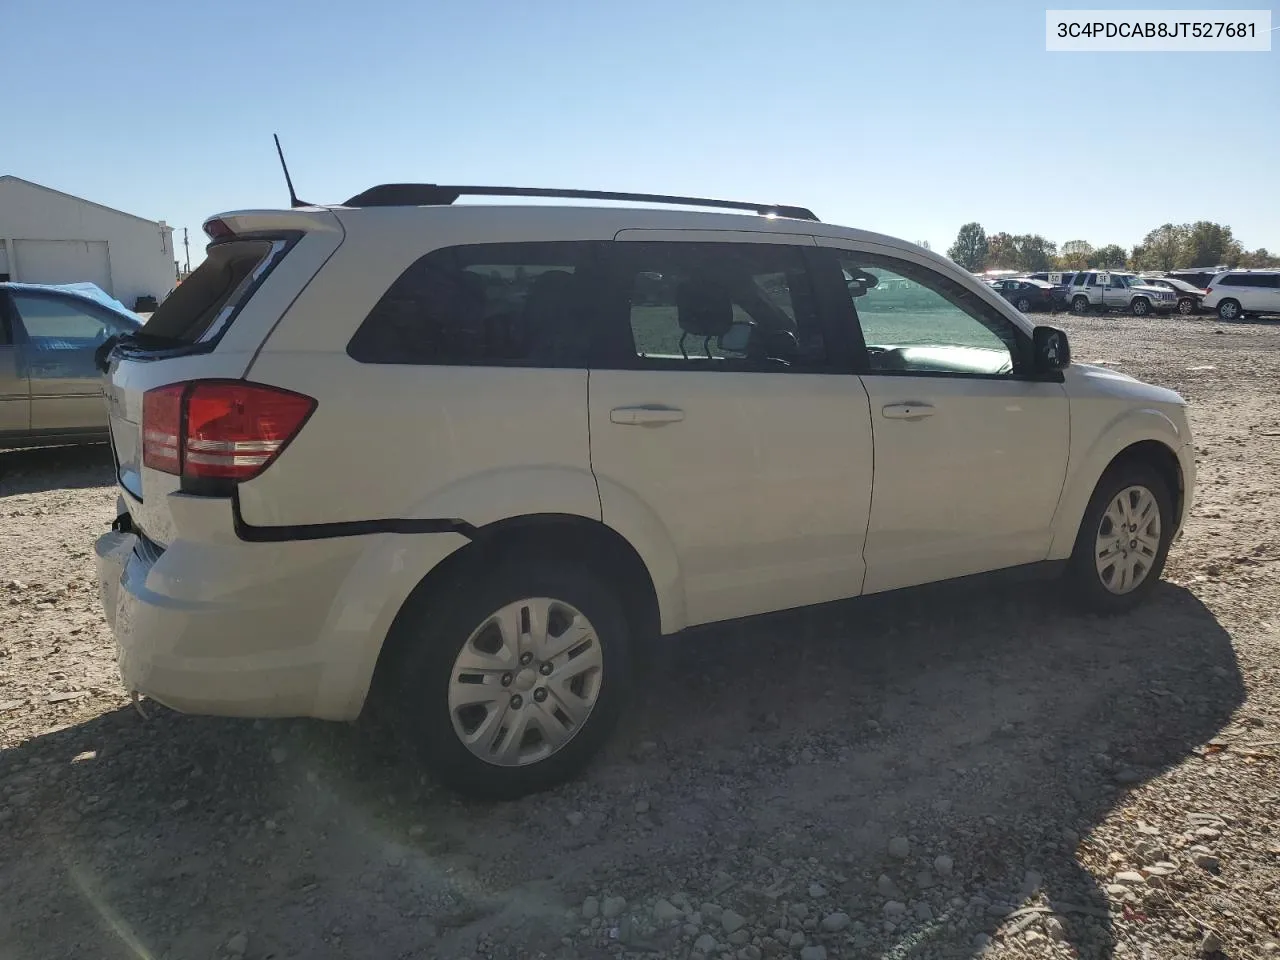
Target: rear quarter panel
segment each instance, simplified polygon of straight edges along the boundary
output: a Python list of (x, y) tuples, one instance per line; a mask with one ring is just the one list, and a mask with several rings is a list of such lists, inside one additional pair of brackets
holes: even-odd
[[(600, 518), (599, 498), (590, 464), (586, 370), (360, 363), (345, 353), (352, 335), (388, 287), (419, 257), (442, 246), (484, 242), (555, 239), (546, 222), (535, 217), (513, 218), (499, 210), (443, 207), (438, 209), (394, 208), (338, 211), (346, 234), (342, 247), (282, 317), (247, 374), (250, 379), (298, 391), (318, 399), (317, 409), (302, 431), (262, 476), (240, 487), (241, 510), (247, 523), (263, 525), (295, 525), (379, 519), (461, 519), (477, 526), (514, 516), (550, 512)], [(607, 239), (613, 232), (603, 225), (598, 231), (578, 228), (562, 239)]]

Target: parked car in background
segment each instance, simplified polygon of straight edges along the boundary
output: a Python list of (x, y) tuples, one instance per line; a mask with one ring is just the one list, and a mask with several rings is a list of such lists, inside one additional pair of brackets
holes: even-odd
[(1060, 286), (1065, 290), (1070, 286), (1075, 275), (1075, 271), (1041, 271), (1028, 274), (1030, 278), (1047, 282), (1056, 286)]
[[(372, 188), (334, 207), (233, 212), (208, 222), (209, 258), (161, 305), (138, 335), (121, 340), (105, 358), (119, 496), (119, 516), (97, 541), (98, 577), (125, 688), (186, 712), (353, 720), (368, 702), (385, 709), (442, 779), (468, 793), (506, 798), (549, 787), (583, 767), (627, 708), (634, 664), (651, 642), (692, 626), (1058, 560), (1083, 608), (1115, 614), (1149, 597), (1194, 495), (1195, 459), (1184, 403), (1176, 393), (1098, 367), (1072, 364), (1066, 333), (1033, 322), (955, 263), (908, 242), (822, 222), (802, 208), (574, 190), (577, 199), (647, 201), (664, 209), (454, 203), (461, 195), (524, 196), (537, 191), (399, 184)], [(747, 213), (690, 211), (711, 202)]]
[(1203, 307), (1214, 310), (1222, 320), (1235, 320), (1258, 314), (1280, 314), (1280, 271), (1256, 270), (1231, 271), (1215, 276), (1206, 290)]
[(1154, 312), (1173, 312), (1177, 307), (1177, 300), (1173, 292), (1162, 288), (1142, 285), (1135, 274), (1104, 271), (1083, 271), (1076, 274), (1068, 293), (1068, 302), (1075, 313), (1083, 313), (1090, 309), (1127, 311), (1137, 316), (1144, 316)]
[(990, 281), (990, 285), (1023, 313), (1056, 310), (1065, 305), (1065, 287), (1056, 287), (1048, 282), (1024, 277)]
[(1183, 315), (1189, 315), (1200, 312), (1205, 293), (1204, 288), (1198, 288), (1185, 281), (1171, 277), (1139, 276), (1139, 284), (1170, 290), (1177, 296), (1177, 312)]
[(94, 363), (94, 352), (110, 338), (138, 330), (141, 318), (92, 283), (57, 285), (0, 282), (0, 447), (9, 447), (107, 440), (108, 420), (100, 374)]
[(1212, 267), (1193, 267), (1164, 272), (1165, 277), (1183, 281), (1201, 290), (1206, 289), (1214, 277), (1228, 270), (1226, 264)]

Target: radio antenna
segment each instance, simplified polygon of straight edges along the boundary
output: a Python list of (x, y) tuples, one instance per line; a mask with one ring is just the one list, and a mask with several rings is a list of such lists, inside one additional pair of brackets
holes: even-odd
[(300, 200), (296, 194), (283, 153), (279, 139), (278, 134), (273, 134), (275, 145), (286, 181), (292, 208), (306, 207), (312, 205)]

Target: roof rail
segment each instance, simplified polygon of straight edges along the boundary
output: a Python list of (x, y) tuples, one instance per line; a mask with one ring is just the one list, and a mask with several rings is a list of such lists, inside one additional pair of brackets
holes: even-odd
[(374, 186), (347, 200), (344, 207), (450, 205), (463, 196), (534, 197), (640, 202), (669, 204), (752, 211), (760, 215), (817, 221), (816, 214), (804, 207), (734, 201), (718, 199), (607, 191), (489, 186), (466, 186), (400, 183)]

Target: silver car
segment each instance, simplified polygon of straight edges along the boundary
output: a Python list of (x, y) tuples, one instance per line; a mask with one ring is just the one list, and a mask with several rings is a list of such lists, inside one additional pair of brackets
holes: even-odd
[(108, 439), (108, 421), (100, 372), (95, 363), (95, 352), (109, 339), (137, 331), (142, 319), (92, 284), (48, 285), (0, 282), (0, 448), (59, 443), (102, 441)]
[(1163, 288), (1144, 285), (1135, 274), (1106, 271), (1083, 271), (1076, 274), (1067, 292), (1067, 301), (1073, 312), (1082, 313), (1090, 309), (1105, 311), (1113, 309), (1127, 311), (1137, 316), (1146, 316), (1153, 312), (1169, 313), (1177, 308), (1177, 298), (1173, 292)]

